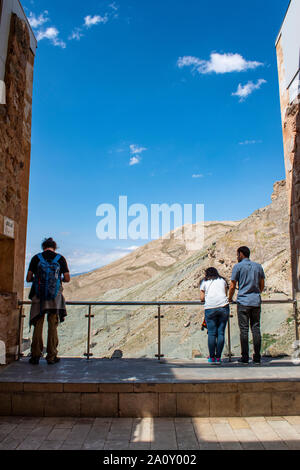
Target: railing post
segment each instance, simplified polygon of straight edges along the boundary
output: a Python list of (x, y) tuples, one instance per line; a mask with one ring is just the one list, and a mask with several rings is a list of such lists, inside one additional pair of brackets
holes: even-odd
[(18, 360), (20, 360), (20, 358), (24, 356), (22, 352), (21, 351), (22, 347), (23, 335), (23, 320), (25, 317), (25, 315), (23, 313), (23, 304), (21, 304), (19, 308), (19, 339), (18, 356)]
[(299, 332), (298, 325), (299, 327), (298, 316), (298, 305), (296, 297), (294, 297), (293, 304), (294, 317), (295, 323), (295, 331), (296, 339), (298, 342), (299, 338)]
[(162, 306), (158, 305), (158, 315), (155, 317), (158, 321), (158, 354), (154, 356), (157, 357), (160, 362), (160, 359), (164, 357), (163, 353), (162, 355), (161, 352), (161, 319), (164, 318), (161, 314), (161, 307)]
[(233, 318), (233, 315), (231, 315), (231, 306), (230, 308), (230, 312), (228, 322), (228, 354), (230, 364), (232, 361), (231, 340), (231, 326), (230, 319)]
[(91, 327), (91, 319), (95, 317), (91, 314), (92, 307), (93, 306), (89, 305), (88, 315), (86, 315), (86, 317), (88, 320), (88, 326), (87, 343), (87, 353), (84, 354), (85, 358), (86, 356), (88, 361), (93, 355), (90, 351), (90, 345)]

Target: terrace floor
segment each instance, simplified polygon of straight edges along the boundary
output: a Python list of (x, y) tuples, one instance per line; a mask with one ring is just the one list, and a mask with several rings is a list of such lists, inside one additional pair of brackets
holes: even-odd
[(19, 361), (0, 369), (0, 383), (6, 382), (39, 383), (117, 383), (121, 384), (140, 383), (186, 383), (221, 382), (234, 382), (263, 381), (267, 382), (278, 381), (300, 381), (300, 365), (294, 364), (290, 357), (278, 359), (263, 358), (261, 366), (257, 366), (250, 363), (249, 366), (239, 364), (235, 358), (231, 364), (227, 360), (220, 366), (208, 364), (205, 359), (185, 360), (166, 360), (162, 362), (152, 359), (92, 359), (88, 360), (79, 358), (63, 358), (60, 363), (53, 366), (48, 366), (45, 360), (41, 360), (39, 366), (33, 366), (28, 363), (28, 358)]
[(300, 450), (300, 417), (287, 417), (220, 418), (143, 418), (139, 419), (125, 418), (39, 418), (0, 417), (0, 450)]

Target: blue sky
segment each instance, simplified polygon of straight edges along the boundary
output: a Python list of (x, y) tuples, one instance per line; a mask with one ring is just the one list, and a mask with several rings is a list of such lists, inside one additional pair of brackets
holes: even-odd
[(99, 240), (96, 235), (96, 209), (101, 202), (117, 205), (119, 196), (127, 195), (129, 204), (141, 203), (149, 207), (153, 203), (205, 204), (205, 220), (238, 220), (269, 203), (274, 182), (285, 177), (284, 168), (275, 44), (275, 40), (288, 5), (288, 0), (253, 0), (249, 2), (234, 0), (209, 2), (200, 0), (134, 0), (77, 2), (52, 0), (24, 0), (23, 5), (38, 39), (34, 83), (31, 174), (27, 244), (27, 260), (40, 249), (41, 238), (52, 236), (57, 239), (61, 252), (67, 256), (73, 273), (90, 270), (123, 256), (146, 241)]

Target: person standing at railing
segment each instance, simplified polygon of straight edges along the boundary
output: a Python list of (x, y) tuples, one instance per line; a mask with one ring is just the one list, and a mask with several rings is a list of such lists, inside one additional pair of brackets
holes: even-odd
[(239, 290), (237, 300), (237, 309), (240, 332), (241, 350), (241, 357), (238, 361), (244, 365), (249, 363), (249, 322), (251, 327), (253, 339), (254, 351), (253, 360), (254, 364), (261, 364), (261, 334), (260, 330), (261, 308), (261, 295), (265, 286), (265, 276), (264, 271), (261, 265), (250, 260), (250, 249), (244, 246), (239, 248), (237, 251), (238, 264), (235, 265), (232, 272), (229, 294), (229, 301), (231, 303), (238, 283)]
[(225, 342), (225, 331), (229, 319), (230, 311), (229, 302), (227, 297), (228, 287), (227, 281), (219, 275), (218, 271), (215, 268), (211, 267), (205, 271), (205, 278), (200, 284), (200, 298), (202, 302), (205, 302), (205, 318), (208, 330), (208, 341), (209, 355), (208, 362), (212, 364), (220, 364)]
[(38, 365), (43, 353), (43, 327), (45, 314), (48, 314), (48, 330), (47, 353), (46, 359), (49, 365), (57, 364), (60, 360), (57, 355), (58, 340), (57, 329), (59, 321), (63, 322), (67, 314), (65, 300), (63, 294), (62, 282), (70, 283), (70, 276), (67, 261), (62, 255), (56, 253), (57, 245), (53, 239), (49, 238), (44, 240), (42, 244), (43, 253), (34, 256), (30, 263), (26, 280), (33, 285), (32, 286), (29, 297), (32, 301), (30, 316), (30, 326), (34, 326), (34, 330), (31, 348), (31, 357), (29, 362), (34, 365)]

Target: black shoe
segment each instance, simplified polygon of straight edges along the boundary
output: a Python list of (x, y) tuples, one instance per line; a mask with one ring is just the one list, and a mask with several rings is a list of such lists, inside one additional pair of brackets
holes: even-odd
[(261, 365), (261, 360), (257, 360), (253, 359), (253, 364), (256, 365)]
[(239, 360), (238, 358), (238, 363), (244, 364), (248, 365), (249, 364), (249, 360), (248, 360), (241, 358)]
[(52, 360), (47, 360), (48, 365), (52, 365), (56, 364), (60, 362), (60, 358), (57, 357)]
[(39, 365), (39, 362), (40, 358), (36, 357), (31, 357), (29, 361), (30, 364), (35, 365)]

